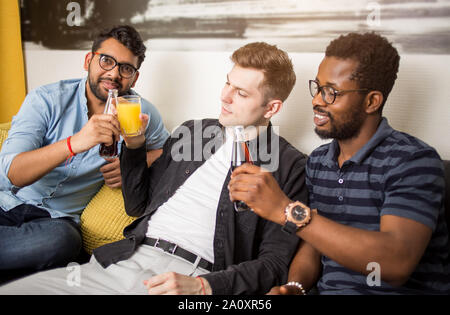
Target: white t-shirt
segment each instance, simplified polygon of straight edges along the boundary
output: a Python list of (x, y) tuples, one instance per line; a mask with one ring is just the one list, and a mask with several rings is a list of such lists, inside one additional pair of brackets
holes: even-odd
[(152, 216), (148, 223), (147, 237), (158, 238), (174, 243), (183, 248), (202, 257), (210, 262), (214, 263), (214, 254), (213, 245), (216, 221), (216, 213), (224, 182), (230, 169), (232, 150), (232, 136), (228, 135), (224, 144), (200, 167), (180, 186), (172, 197), (157, 209), (157, 211)]

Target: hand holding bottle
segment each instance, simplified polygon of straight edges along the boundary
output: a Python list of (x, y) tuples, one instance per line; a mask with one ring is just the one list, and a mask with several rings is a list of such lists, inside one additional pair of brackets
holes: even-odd
[(108, 145), (113, 144), (113, 141), (118, 141), (120, 138), (119, 122), (115, 116), (107, 114), (98, 114), (92, 116), (86, 125), (77, 133), (71, 137), (71, 145), (73, 152), (77, 154), (86, 151), (99, 144), (104, 143)]

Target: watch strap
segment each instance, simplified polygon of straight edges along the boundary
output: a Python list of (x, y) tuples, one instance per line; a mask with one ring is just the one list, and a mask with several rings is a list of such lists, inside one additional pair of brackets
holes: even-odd
[(297, 225), (290, 221), (286, 221), (286, 222), (282, 227), (282, 231), (288, 234), (292, 235), (296, 234), (297, 231), (299, 227)]

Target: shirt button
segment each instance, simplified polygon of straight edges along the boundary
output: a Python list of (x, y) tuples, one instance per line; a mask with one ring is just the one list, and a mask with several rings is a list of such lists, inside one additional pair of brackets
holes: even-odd
[(338, 199), (339, 201), (343, 201), (344, 197), (343, 199), (343, 196), (339, 196)]
[(190, 170), (188, 169), (187, 170), (186, 168), (185, 173), (187, 176), (190, 172)]
[(338, 181), (339, 184), (342, 184), (344, 181), (341, 177)]

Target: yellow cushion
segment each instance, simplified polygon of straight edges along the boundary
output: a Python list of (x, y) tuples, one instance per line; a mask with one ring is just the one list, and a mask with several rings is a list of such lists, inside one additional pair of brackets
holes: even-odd
[(11, 126), (11, 122), (7, 122), (9, 123), (1, 123), (0, 126), (0, 150), (1, 148), (3, 143), (6, 139), (8, 135), (8, 132)]
[(100, 246), (123, 239), (123, 229), (137, 218), (128, 216), (125, 211), (123, 198), (121, 189), (113, 189), (105, 185), (99, 191), (93, 198), (84, 210), (81, 216), (81, 228), (83, 239), (83, 246), (86, 252), (91, 254), (94, 249)]

